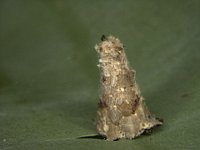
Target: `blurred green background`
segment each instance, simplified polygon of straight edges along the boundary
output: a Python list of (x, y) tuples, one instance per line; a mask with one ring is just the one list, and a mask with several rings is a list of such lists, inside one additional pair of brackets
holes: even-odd
[[(126, 0), (122, 1), (108, 0), (95, 1), (89, 0), (80, 1), (76, 0), (37, 0), (33, 1), (27, 0), (0, 0), (0, 146), (0, 150), (25, 149), (70, 149), (124, 149), (129, 150), (182, 149), (198, 149), (200, 145), (200, 54), (200, 0), (171, 0), (167, 1), (159, 0)], [(99, 71), (97, 67), (97, 55), (94, 49), (94, 45), (99, 42), (102, 34), (118, 36), (126, 47), (126, 53), (131, 65), (137, 72), (137, 81), (148, 106), (156, 116), (164, 118), (165, 122), (164, 126), (160, 127), (150, 136), (142, 136), (134, 140), (122, 140), (115, 142), (109, 142), (101, 139), (89, 138), (80, 139), (77, 137), (96, 135), (95, 120), (98, 100), (99, 84)]]

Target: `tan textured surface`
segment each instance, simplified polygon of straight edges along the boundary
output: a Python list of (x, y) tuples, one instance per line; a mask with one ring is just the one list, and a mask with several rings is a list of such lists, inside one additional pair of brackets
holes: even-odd
[(143, 133), (144, 131), (153, 127), (157, 125), (161, 125), (162, 123), (151, 115), (148, 109), (145, 104), (135, 80), (135, 71), (130, 69), (126, 56), (123, 45), (118, 38), (112, 36), (107, 37), (103, 37), (102, 42), (98, 45), (95, 46), (95, 48), (99, 54), (99, 62), (98, 66), (101, 71), (101, 93), (99, 105), (99, 109), (97, 113), (97, 130), (100, 135), (104, 136), (108, 140), (114, 140), (122, 138), (126, 138), (131, 139), (136, 137)]

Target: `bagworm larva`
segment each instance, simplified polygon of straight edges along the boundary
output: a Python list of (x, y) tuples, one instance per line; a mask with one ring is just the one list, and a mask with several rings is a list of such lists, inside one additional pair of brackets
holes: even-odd
[(114, 140), (122, 138), (132, 139), (138, 136), (157, 125), (161, 125), (163, 122), (152, 115), (145, 104), (135, 80), (136, 72), (130, 68), (127, 59), (124, 49), (123, 45), (118, 38), (111, 36), (106, 37), (102, 36), (101, 41), (95, 48), (99, 55), (99, 62), (98, 66), (101, 72), (101, 92), (99, 106), (97, 113), (97, 133), (109, 140)]

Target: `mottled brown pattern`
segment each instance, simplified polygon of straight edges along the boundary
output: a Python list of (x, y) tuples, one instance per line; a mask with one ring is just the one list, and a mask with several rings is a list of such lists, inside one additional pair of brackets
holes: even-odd
[(149, 132), (152, 127), (162, 124), (162, 121), (153, 117), (150, 113), (148, 109), (145, 104), (135, 80), (136, 72), (129, 67), (125, 52), (124, 47), (120, 40), (112, 36), (107, 37), (102, 35), (101, 41), (95, 48), (99, 54), (99, 62), (98, 66), (101, 72), (101, 93), (100, 97), (99, 108), (97, 112), (97, 132), (108, 140), (114, 140), (122, 138), (132, 139), (140, 135), (145, 132)]

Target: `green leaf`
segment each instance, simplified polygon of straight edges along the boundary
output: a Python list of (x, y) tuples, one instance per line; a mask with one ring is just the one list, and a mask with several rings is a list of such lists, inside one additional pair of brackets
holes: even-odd
[[(200, 4), (198, 0), (154, 1), (143, 0), (127, 1), (117, 1), (111, 0), (105, 1), (49, 0), (24, 1), (26, 0), (13, 1), (1, 0), (0, 5), (0, 149), (6, 150), (23, 149), (45, 149), (49, 150), (62, 149), (124, 149), (129, 150), (136, 149), (147, 150), (162, 149), (170, 150), (185, 149), (199, 149), (200, 145), (200, 125), (200, 69)], [(125, 45), (130, 64), (137, 72), (137, 81), (149, 108), (156, 116), (164, 118), (165, 122), (163, 126), (158, 128), (149, 136), (142, 136), (133, 140), (121, 140), (114, 142), (109, 142), (96, 137), (95, 120), (98, 100), (99, 82), (99, 72), (97, 66), (97, 55), (93, 47), (99, 42), (102, 34), (107, 35), (111, 34), (120, 38)]]

